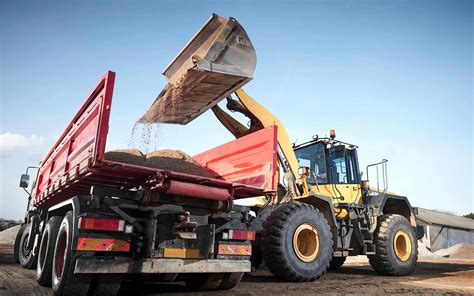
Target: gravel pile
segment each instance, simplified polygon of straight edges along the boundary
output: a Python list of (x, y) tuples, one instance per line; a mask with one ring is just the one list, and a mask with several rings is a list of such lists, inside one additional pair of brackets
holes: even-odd
[(6, 229), (10, 228), (16, 225), (22, 224), (22, 221), (20, 220), (10, 220), (0, 219), (0, 231), (2, 231)]
[(14, 245), (16, 236), (18, 232), (21, 227), (21, 225), (17, 225), (7, 229), (0, 232), (0, 244), (3, 244)]
[(418, 243), (418, 258), (424, 259), (422, 258), (429, 259), (438, 259), (443, 258), (433, 253), (423, 242), (419, 240)]
[(448, 248), (444, 249), (441, 249), (434, 252), (436, 255), (447, 258), (460, 259), (474, 259), (474, 244), (462, 243), (461, 244), (457, 244)]

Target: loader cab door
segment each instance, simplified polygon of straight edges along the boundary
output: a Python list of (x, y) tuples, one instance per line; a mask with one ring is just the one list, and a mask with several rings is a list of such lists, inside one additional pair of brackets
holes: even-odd
[(357, 159), (357, 154), (355, 149), (350, 149), (342, 145), (328, 148), (328, 157), (329, 161), (328, 165), (329, 177), (331, 188), (326, 189), (331, 192), (335, 203), (341, 202), (350, 203), (358, 203), (361, 197), (360, 186), (360, 178)]

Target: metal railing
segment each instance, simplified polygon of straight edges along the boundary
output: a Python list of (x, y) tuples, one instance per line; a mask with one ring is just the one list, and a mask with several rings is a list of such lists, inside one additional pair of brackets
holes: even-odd
[[(377, 181), (376, 179), (377, 187), (377, 192), (382, 192), (380, 193), (385, 194), (388, 188), (387, 166), (387, 164), (388, 160), (384, 159), (381, 162), (375, 163), (367, 166), (366, 171), (367, 179), (370, 185), (369, 168), (371, 168), (375, 170)], [(381, 184), (383, 187), (383, 193), (380, 189)]]

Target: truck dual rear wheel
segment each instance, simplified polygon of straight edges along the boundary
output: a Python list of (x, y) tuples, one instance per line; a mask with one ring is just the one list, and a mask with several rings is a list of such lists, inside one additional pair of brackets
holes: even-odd
[(28, 241), (31, 229), (30, 224), (25, 224), (19, 240), (19, 246), (18, 255), (21, 266), (27, 269), (32, 269), (37, 266), (36, 265), (36, 261), (37, 257), (34, 253), (33, 250), (29, 250), (28, 247)]
[(273, 274), (282, 279), (287, 281), (302, 282), (314, 280), (325, 274), (330, 262), (332, 255), (332, 234), (327, 221), (319, 210), (308, 204), (295, 202), (281, 205), (274, 211), (263, 224), (262, 241), (262, 253), (266, 265)]
[(374, 234), (374, 240), (376, 247), (376, 254), (368, 256), (370, 264), (376, 272), (382, 275), (399, 276), (409, 275), (415, 267), (417, 259), (417, 241), (414, 229), (406, 218), (400, 215), (394, 214), (379, 216), (379, 223)]
[(36, 279), (39, 284), (43, 286), (50, 286), (52, 277), (52, 264), (54, 253), (54, 248), (59, 228), (61, 224), (62, 217), (52, 216), (48, 221), (43, 232), (41, 241), (40, 245), (38, 249), (38, 255), (37, 268)]
[(224, 273), (188, 273), (183, 275), (183, 279), (185, 283), (188, 290), (193, 291), (198, 291), (217, 290), (222, 282), (224, 278)]
[(65, 216), (61, 223), (59, 228), (55, 245), (52, 269), (52, 287), (54, 295), (87, 295), (91, 280), (90, 276), (78, 275), (74, 275), (74, 269), (75, 263), (74, 259), (75, 255), (71, 247), (73, 236), (72, 229), (73, 225), (73, 215), (70, 210)]
[(218, 288), (218, 290), (228, 290), (233, 288), (238, 285), (241, 281), (242, 277), (243, 277), (244, 273), (225, 273), (222, 281)]

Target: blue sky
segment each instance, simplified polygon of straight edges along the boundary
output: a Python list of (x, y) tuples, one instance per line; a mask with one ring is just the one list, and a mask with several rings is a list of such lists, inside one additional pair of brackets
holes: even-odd
[[(27, 165), (34, 165), (41, 159), (65, 127), (100, 76), (110, 69), (117, 73), (108, 144), (108, 149), (121, 148), (129, 146), (132, 127), (167, 82), (160, 73), (212, 13), (235, 17), (246, 29), (257, 51), (257, 67), (253, 80), (244, 89), (278, 116), (286, 126), (293, 140), (305, 141), (315, 134), (324, 135), (332, 128), (336, 129), (339, 139), (358, 144), (361, 167), (384, 158), (389, 159), (389, 189), (408, 196), (413, 205), (463, 214), (474, 211), (473, 184), (473, 1), (275, 1), (267, 2), (241, 1), (169, 1), (1, 1), (0, 6), (0, 145), (0, 217), (21, 218), (26, 204), (26, 195), (18, 186), (19, 176)], [(195, 154), (232, 139), (231, 135), (210, 114), (206, 113), (187, 126), (161, 125), (151, 148), (173, 148)]]

